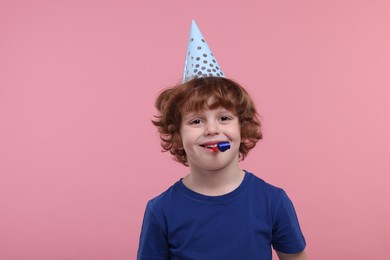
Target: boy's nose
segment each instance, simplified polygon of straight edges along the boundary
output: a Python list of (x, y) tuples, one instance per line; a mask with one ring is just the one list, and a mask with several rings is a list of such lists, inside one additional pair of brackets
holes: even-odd
[(207, 137), (207, 135), (212, 135), (219, 134), (219, 128), (217, 124), (215, 123), (207, 123), (205, 129), (204, 133)]

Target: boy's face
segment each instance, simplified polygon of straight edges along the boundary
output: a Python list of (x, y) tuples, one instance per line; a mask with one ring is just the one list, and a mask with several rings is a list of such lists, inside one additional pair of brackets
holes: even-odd
[[(180, 131), (181, 138), (183, 143), (183, 147), (186, 152), (188, 163), (191, 168), (196, 168), (211, 171), (220, 170), (230, 166), (236, 167), (238, 163), (240, 142), (241, 144), (240, 126), (238, 117), (232, 112), (222, 107), (214, 109), (207, 109), (203, 111), (183, 113)], [(223, 141), (227, 141), (230, 142), (231, 148), (224, 152), (215, 152), (211, 149), (205, 146), (218, 143)]]

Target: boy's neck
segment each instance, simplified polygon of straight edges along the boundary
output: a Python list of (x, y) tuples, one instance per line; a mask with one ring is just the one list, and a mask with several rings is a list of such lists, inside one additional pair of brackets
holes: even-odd
[(187, 176), (183, 178), (183, 184), (188, 188), (196, 192), (204, 195), (213, 196), (218, 196), (226, 194), (236, 189), (240, 185), (243, 180), (245, 173), (238, 166), (234, 168), (212, 171), (208, 171), (203, 169), (200, 171), (194, 168), (190, 168), (191, 172)]

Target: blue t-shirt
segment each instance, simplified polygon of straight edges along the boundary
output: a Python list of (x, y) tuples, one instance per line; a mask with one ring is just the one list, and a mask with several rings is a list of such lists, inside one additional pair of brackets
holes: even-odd
[(176, 183), (162, 194), (148, 202), (146, 209), (141, 233), (137, 260), (158, 259), (176, 259), (213, 260), (246, 259), (250, 260), (257, 259), (272, 259), (271, 244), (276, 251), (289, 254), (300, 252), (304, 250), (306, 243), (301, 231), (293, 205), (291, 201), (283, 190), (267, 183), (249, 172), (245, 172), (245, 177), (238, 188), (227, 194), (219, 196), (205, 196), (188, 189), (181, 180)]

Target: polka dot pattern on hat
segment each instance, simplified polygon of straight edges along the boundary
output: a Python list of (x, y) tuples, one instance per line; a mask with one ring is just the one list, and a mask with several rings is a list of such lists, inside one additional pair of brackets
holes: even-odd
[(193, 78), (213, 76), (216, 77), (224, 77), (224, 73), (220, 68), (208, 45), (194, 21), (192, 21), (189, 43), (188, 44), (186, 60), (184, 69), (183, 74), (183, 83)]

